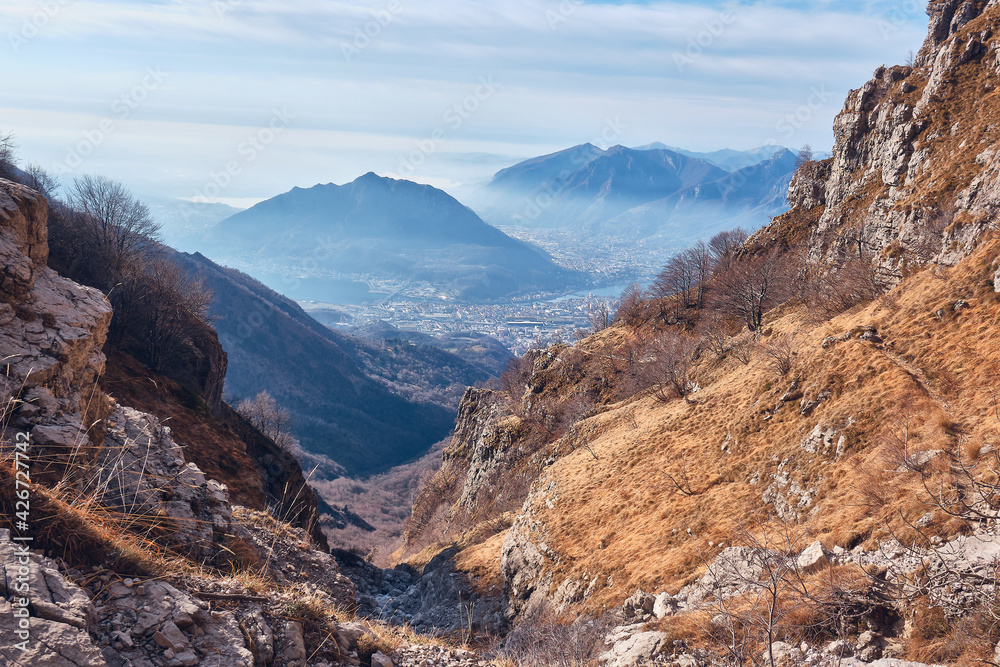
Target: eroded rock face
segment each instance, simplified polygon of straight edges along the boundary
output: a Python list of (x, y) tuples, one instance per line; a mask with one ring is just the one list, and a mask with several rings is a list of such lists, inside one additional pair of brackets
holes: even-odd
[(556, 484), (543, 475), (534, 484), (524, 505), (504, 539), (501, 556), (501, 571), (505, 579), (511, 614), (515, 615), (527, 612), (546, 601), (553, 580), (552, 566), (560, 561), (560, 556), (548, 545), (547, 529), (537, 516), (536, 508), (551, 504), (557, 496)]
[(980, 103), (995, 91), (1000, 75), (1000, 49), (994, 35), (1000, 25), (1000, 4), (996, 0), (933, 1), (928, 8), (931, 20), (929, 35), (913, 67), (878, 68), (872, 80), (850, 94), (834, 125), (835, 143), (832, 160), (806, 165), (794, 178), (788, 195), (793, 207), (802, 212), (825, 206), (811, 233), (810, 259), (818, 262), (848, 253), (868, 252), (882, 266), (898, 276), (908, 263), (954, 264), (967, 256), (1000, 213), (1000, 155), (995, 147), (1000, 141), (1000, 125), (992, 115), (993, 105)]
[(200, 557), (210, 557), (217, 552), (216, 544), (226, 535), (232, 533), (232, 515), (226, 486), (209, 479), (196, 465), (185, 462), (183, 449), (172, 440), (169, 429), (161, 425), (155, 417), (130, 408), (118, 406), (107, 419), (107, 435), (85, 493), (99, 501), (102, 507), (124, 514), (151, 517), (169, 529), (171, 544)]
[[(49, 665), (53, 667), (104, 667), (106, 663), (88, 634), (94, 622), (95, 611), (90, 598), (83, 590), (66, 580), (60, 573), (55, 563), (11, 541), (9, 531), (0, 529), (0, 569), (4, 575), (0, 579), (0, 658), (7, 665)], [(26, 623), (28, 635), (18, 636), (17, 632), (25, 630)]]
[(463, 397), (457, 422), (454, 443), (461, 443), (447, 452), (446, 456), (457, 456), (460, 452), (469, 458), (468, 470), (461, 494), (456, 504), (457, 508), (470, 514), (474, 513), (483, 493), (489, 493), (492, 489), (489, 484), (497, 475), (510, 468), (512, 452), (521, 430), (519, 420), (512, 416), (504, 416), (498, 403), (500, 399), (497, 392), (470, 388)]
[(80, 286), (60, 276), (45, 266), (47, 255), (47, 204), (39, 194), (9, 181), (0, 180), (0, 257), (5, 265), (0, 280), (0, 359), (7, 373), (0, 375), (0, 404), (14, 408), (10, 428), (32, 432), (36, 460), (51, 462), (48, 470), (40, 464), (33, 472), (37, 480), (49, 473), (61, 475), (60, 463), (69, 461), (88, 440), (99, 440), (99, 432), (88, 430), (88, 426), (103, 417), (106, 404), (97, 384), (106, 362), (101, 351), (113, 313), (110, 306), (99, 291)]

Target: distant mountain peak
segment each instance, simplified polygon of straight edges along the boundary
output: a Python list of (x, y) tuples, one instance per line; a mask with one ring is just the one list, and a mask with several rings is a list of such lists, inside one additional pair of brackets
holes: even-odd
[[(304, 258), (315, 260), (322, 271), (385, 280), (401, 280), (431, 283), (443, 291), (471, 299), (493, 299), (533, 290), (558, 290), (581, 279), (579, 275), (556, 266), (547, 255), (485, 223), (478, 215), (445, 192), (428, 185), (381, 176), (371, 171), (344, 185), (318, 185), (305, 190), (295, 188), (218, 223), (208, 241), (218, 247), (214, 257), (235, 261), (234, 253), (289, 267), (301, 266)], [(323, 294), (311, 295), (296, 292), (295, 298), (321, 298)]]

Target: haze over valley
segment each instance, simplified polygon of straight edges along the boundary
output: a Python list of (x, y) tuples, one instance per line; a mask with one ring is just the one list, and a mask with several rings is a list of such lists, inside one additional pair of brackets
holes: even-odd
[(0, 516), (0, 665), (56, 667), (967, 667), (1000, 664), (1000, 0), (707, 0), (358, 0), (31, 0), (0, 5), (4, 62), (0, 124)]

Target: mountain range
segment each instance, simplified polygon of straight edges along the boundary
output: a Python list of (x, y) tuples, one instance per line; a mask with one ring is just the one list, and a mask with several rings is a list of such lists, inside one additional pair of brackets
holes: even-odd
[(472, 205), (489, 223), (505, 228), (566, 229), (587, 237), (612, 237), (630, 239), (658, 239), (668, 245), (686, 242), (738, 225), (757, 228), (788, 208), (785, 193), (796, 165), (796, 155), (788, 149), (770, 146), (747, 152), (726, 150), (703, 154), (666, 148), (659, 143), (635, 149), (617, 145), (605, 150), (586, 144), (529, 160), (498, 172), (490, 183), (472, 197)]
[(655, 142), (643, 146), (633, 147), (637, 150), (667, 150), (689, 157), (705, 160), (727, 171), (734, 171), (760, 163), (787, 149), (777, 145), (767, 145), (754, 149), (742, 151), (727, 148), (708, 152), (697, 152), (674, 146), (670, 146), (660, 142)]

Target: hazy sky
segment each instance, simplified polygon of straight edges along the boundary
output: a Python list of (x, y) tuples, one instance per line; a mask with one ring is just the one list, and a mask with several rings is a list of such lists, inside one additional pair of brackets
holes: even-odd
[(0, 129), (17, 133), (22, 157), (63, 174), (104, 173), (148, 194), (246, 203), (319, 182), (345, 183), (368, 171), (451, 187), (480, 181), (514, 161), (583, 143), (638, 145), (658, 141), (695, 150), (756, 147), (766, 142), (828, 150), (832, 142), (831, 124), (848, 90), (864, 84), (878, 65), (902, 63), (926, 34), (925, 2), (915, 0), (778, 2), (594, 2), (578, 0), (380, 0), (344, 3), (334, 0), (17, 0), (0, 5), (0, 61), (5, 65), (0, 98)]

